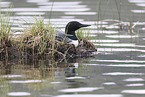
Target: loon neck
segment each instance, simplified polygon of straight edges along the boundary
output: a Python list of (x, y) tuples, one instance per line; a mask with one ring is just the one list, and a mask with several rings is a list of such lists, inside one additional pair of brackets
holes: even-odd
[(75, 31), (70, 31), (72, 32), (67, 33), (67, 37), (73, 40), (78, 40), (77, 35), (76, 37)]

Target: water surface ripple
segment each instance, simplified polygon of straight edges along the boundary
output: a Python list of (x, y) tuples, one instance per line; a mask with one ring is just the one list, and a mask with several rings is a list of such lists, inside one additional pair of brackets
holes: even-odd
[[(19, 35), (22, 34), (24, 29), (30, 27), (31, 24), (35, 23), (35, 18), (44, 19), (44, 24), (52, 23), (52, 26), (59, 30), (63, 31), (66, 24), (70, 21), (79, 21), (79, 22), (92, 25), (86, 29), (82, 30), (86, 33), (89, 32), (89, 41), (94, 43), (94, 45), (98, 48), (98, 52), (94, 53), (94, 57), (84, 58), (79, 58), (72, 60), (66, 61), (57, 65), (53, 61), (49, 59), (45, 60), (36, 60), (36, 62), (32, 60), (28, 61), (18, 60), (10, 61), (0, 61), (0, 67), (1, 65), (0, 74), (0, 93), (1, 97), (56, 97), (144, 97), (145, 91), (145, 83), (144, 85), (145, 77), (145, 35), (145, 4), (145, 0), (131, 0), (111, 1), (102, 0), (100, 3), (99, 0), (93, 0), (91, 1), (85, 0), (32, 0), (3, 0), (0, 2), (1, 6), (1, 14), (6, 16), (3, 18), (7, 18), (6, 14), (9, 10), (13, 15), (9, 16), (10, 20), (10, 24), (15, 35)], [(120, 18), (126, 24), (122, 25), (117, 25), (119, 23), (115, 21), (105, 21), (106, 19), (113, 20), (111, 19), (117, 20)], [(133, 29), (134, 33), (129, 32), (129, 27), (126, 22), (136, 26)], [(125, 29), (120, 29), (120, 26), (121, 26)], [(118, 12), (121, 12), (119, 17)], [(101, 3), (100, 7), (97, 6)]]

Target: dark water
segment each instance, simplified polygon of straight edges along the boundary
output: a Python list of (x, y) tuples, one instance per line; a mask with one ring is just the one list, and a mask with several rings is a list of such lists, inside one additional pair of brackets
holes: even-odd
[[(84, 30), (85, 33), (89, 31), (90, 35), (90, 41), (94, 43), (98, 49), (98, 53), (95, 53), (93, 57), (85, 58), (79, 58), (72, 60), (66, 60), (60, 64), (49, 59), (45, 60), (22, 60), (0, 61), (0, 67), (1, 65), (0, 74), (0, 91), (1, 97), (56, 97), (144, 97), (145, 93), (145, 43), (144, 45), (145, 37), (145, 0), (104, 0), (100, 1), (96, 0), (84, 0), (80, 1), (74, 0), (54, 0), (55, 2), (53, 4), (52, 0), (7, 0), (5, 1), (1, 1), (1, 13), (5, 15), (8, 10), (12, 12), (12, 14), (9, 18), (13, 25), (12, 29), (16, 35), (23, 33), (23, 29), (36, 21), (34, 18), (43, 18), (46, 25), (50, 21), (56, 29), (64, 30), (65, 25), (70, 21), (75, 20), (79, 21), (82, 23), (91, 24), (92, 26), (88, 30)], [(127, 29), (133, 27), (132, 31)], [(123, 27), (120, 30), (120, 24)], [(120, 18), (121, 22), (117, 22)], [(6, 8), (11, 6), (11, 9)]]

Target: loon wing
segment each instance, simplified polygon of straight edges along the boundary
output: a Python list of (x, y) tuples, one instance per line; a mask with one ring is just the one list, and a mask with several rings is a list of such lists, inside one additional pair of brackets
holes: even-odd
[(71, 39), (66, 36), (69, 36), (62, 32), (57, 32), (56, 35), (56, 40), (60, 41), (61, 42), (67, 43), (72, 42), (72, 39)]

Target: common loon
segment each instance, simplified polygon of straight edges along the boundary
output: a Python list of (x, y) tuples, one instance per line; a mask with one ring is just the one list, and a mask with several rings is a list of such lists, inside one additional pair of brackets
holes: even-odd
[(76, 21), (72, 21), (68, 23), (65, 28), (65, 33), (61, 32), (57, 32), (56, 36), (56, 40), (66, 43), (72, 44), (76, 45), (74, 46), (77, 47), (79, 43), (78, 39), (75, 33), (75, 31), (79, 29), (79, 28), (86, 27), (90, 26), (91, 25), (82, 24)]

